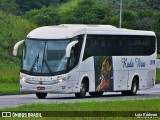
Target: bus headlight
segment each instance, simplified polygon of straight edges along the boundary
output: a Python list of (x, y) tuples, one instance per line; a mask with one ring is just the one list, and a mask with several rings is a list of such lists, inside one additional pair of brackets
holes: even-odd
[(63, 78), (58, 79), (59, 82), (63, 82), (67, 79)]
[(26, 82), (27, 78), (25, 77), (24, 76), (21, 80), (24, 82)]

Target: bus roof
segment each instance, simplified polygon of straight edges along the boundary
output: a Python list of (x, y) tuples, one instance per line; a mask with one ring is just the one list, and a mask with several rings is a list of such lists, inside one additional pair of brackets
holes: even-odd
[(73, 38), (75, 36), (82, 34), (93, 34), (116, 35), (138, 35), (151, 36), (155, 36), (155, 33), (151, 31), (134, 30), (121, 28), (116, 28), (115, 26), (109, 25), (92, 25), (74, 24), (60, 24), (62, 25), (54, 26), (46, 26), (35, 29), (28, 34), (27, 37), (27, 38), (42, 39), (62, 39)]

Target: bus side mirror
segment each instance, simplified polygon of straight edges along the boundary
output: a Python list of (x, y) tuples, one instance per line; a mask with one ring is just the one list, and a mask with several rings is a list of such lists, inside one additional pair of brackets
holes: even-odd
[(78, 43), (78, 39), (77, 41), (73, 41), (67, 45), (66, 50), (66, 58), (69, 58), (70, 56), (71, 51), (72, 47)]
[(23, 41), (25, 40), (22, 40), (18, 42), (14, 45), (13, 52), (13, 56), (17, 56), (18, 47), (25, 42)]

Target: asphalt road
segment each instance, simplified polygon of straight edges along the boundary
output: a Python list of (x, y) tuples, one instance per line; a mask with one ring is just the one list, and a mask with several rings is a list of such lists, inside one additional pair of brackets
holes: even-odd
[(160, 98), (160, 84), (158, 84), (153, 88), (145, 90), (139, 90), (136, 96), (122, 96), (120, 92), (114, 93), (116, 92), (104, 93), (105, 94), (101, 97), (92, 97), (88, 95), (87, 96), (86, 98), (80, 99), (75, 98), (74, 94), (48, 94), (47, 98), (45, 99), (38, 99), (35, 94), (30, 94), (18, 95), (0, 96), (0, 108), (16, 107), (19, 106), (27, 104), (36, 103), (46, 103), (44, 104), (51, 103), (63, 103), (74, 102), (81, 101), (79, 102), (94, 100), (100, 101), (113, 100), (118, 100), (135, 99), (143, 99), (156, 98)]
[(157, 59), (156, 64), (158, 69), (159, 67), (160, 69), (160, 59)]

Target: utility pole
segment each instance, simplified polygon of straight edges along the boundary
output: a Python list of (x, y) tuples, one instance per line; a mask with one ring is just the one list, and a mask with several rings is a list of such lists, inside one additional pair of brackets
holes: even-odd
[[(123, 27), (122, 26), (122, 4), (123, 4), (122, 0), (120, 0), (120, 5), (119, 3), (120, 7), (120, 11), (119, 20), (119, 28)], [(117, 2), (117, 0), (115, 0), (113, 1)]]
[(122, 0), (120, 2), (120, 15), (119, 28), (123, 27), (122, 26)]

